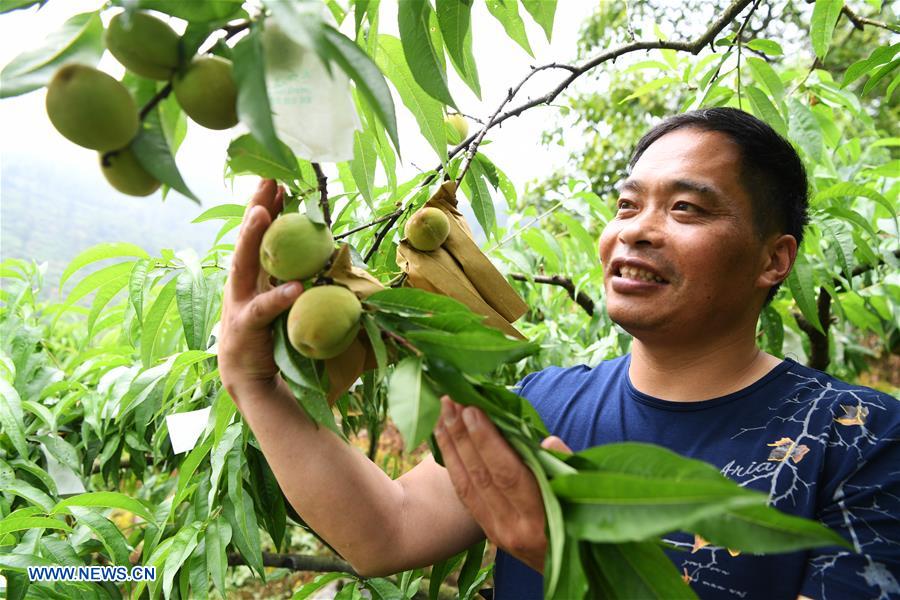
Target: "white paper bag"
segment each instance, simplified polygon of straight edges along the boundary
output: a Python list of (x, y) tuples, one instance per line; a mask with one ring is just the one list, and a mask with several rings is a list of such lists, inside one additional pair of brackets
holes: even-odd
[(263, 33), (267, 90), (277, 135), (299, 157), (314, 162), (342, 162), (353, 158), (354, 131), (361, 127), (352, 98), (349, 80), (345, 73), (334, 63), (330, 75), (313, 49), (302, 46), (282, 31), (274, 19), (269, 18)]

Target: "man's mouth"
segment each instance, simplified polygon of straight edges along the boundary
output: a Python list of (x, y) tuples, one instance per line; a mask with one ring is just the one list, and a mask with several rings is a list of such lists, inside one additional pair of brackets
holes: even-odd
[(623, 266), (616, 274), (623, 278), (637, 280), (660, 283), (667, 283), (664, 279), (646, 270), (629, 266)]

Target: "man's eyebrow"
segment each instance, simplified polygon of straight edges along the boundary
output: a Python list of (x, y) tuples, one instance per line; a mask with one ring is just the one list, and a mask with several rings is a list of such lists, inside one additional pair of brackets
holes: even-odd
[[(666, 182), (666, 187), (673, 191), (682, 191), (693, 192), (717, 203), (721, 203), (723, 198), (722, 193), (714, 186), (694, 180), (680, 178)], [(627, 191), (633, 192), (639, 194), (645, 193), (646, 189), (645, 185), (639, 180), (629, 178), (623, 181), (618, 182), (615, 186), (616, 190), (620, 193)]]

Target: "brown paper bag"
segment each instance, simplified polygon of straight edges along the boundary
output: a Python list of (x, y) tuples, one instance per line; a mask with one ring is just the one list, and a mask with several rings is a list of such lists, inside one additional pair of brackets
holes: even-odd
[(460, 211), (455, 197), (456, 185), (452, 180), (443, 183), (436, 193), (425, 205), (437, 208), (446, 213), (450, 223), (450, 233), (443, 245), (435, 251), (423, 252), (416, 250), (402, 239), (397, 249), (397, 263), (407, 275), (409, 284), (414, 287), (449, 296), (461, 302), (477, 313), (485, 316), (487, 324), (521, 340), (526, 338), (510, 324), (525, 313), (528, 307), (503, 276), (483, 253), (475, 242), (471, 230)]

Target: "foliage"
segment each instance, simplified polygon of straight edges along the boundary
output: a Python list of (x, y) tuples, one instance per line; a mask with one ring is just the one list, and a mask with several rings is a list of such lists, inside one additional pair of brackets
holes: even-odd
[[(813, 354), (813, 331), (831, 332), (827, 355), (839, 376), (857, 375), (864, 366), (860, 334), (873, 331), (887, 349), (897, 347), (900, 282), (896, 279), (897, 183), (897, 45), (865, 26), (866, 42), (852, 49), (831, 43), (846, 27), (840, 2), (820, 0), (807, 12), (784, 11), (796, 24), (766, 38), (773, 13), (744, 29), (745, 12), (696, 55), (660, 48), (630, 62), (599, 66), (609, 91), (569, 97), (569, 126), (596, 132), (574, 162), (583, 170), (563, 173), (524, 195), (477, 144), (476, 135), (449, 149), (443, 120), (447, 106), (454, 107), (446, 59), (468, 87), (480, 94), (476, 59), (472, 55), (471, 2), (417, 1), (398, 15), (399, 38), (385, 34), (378, 2), (324, 3), (339, 27), (328, 25), (317, 3), (267, 2), (259, 15), (239, 2), (142, 0), (120, 3), (128, 11), (152, 9), (187, 22), (180, 42), (188, 57), (201, 48), (234, 60), (239, 117), (248, 130), (228, 145), (226, 174), (275, 177), (289, 189), (288, 210), (302, 209), (350, 243), (356, 262), (386, 284), (397, 276), (396, 250), (405, 220), (442, 183), (436, 172), (398, 181), (399, 136), (390, 85), (415, 119), (446, 175), (457, 177), (488, 240), (486, 253), (508, 271), (519, 271), (518, 288), (531, 310), (519, 326), (531, 342), (516, 342), (482, 325), (463, 305), (411, 289), (387, 289), (367, 301), (366, 327), (380, 363), (330, 409), (322, 365), (302, 357), (284, 342), (283, 321), (276, 323), (278, 366), (309, 416), (348, 439), (365, 430), (374, 446), (390, 411), (410, 447), (430, 438), (441, 392), (485, 409), (537, 476), (547, 509), (550, 542), (545, 583), (549, 597), (609, 589), (613, 581), (636, 594), (691, 594), (676, 572), (670, 574), (655, 538), (670, 530), (700, 531), (717, 544), (768, 552), (839, 542), (823, 527), (767, 509), (764, 497), (733, 485), (713, 468), (646, 445), (612, 445), (563, 458), (538, 448), (546, 431), (531, 406), (506, 388), (524, 373), (544, 365), (597, 362), (628, 350), (629, 339), (604, 316), (600, 299), (591, 313), (537, 277), (556, 274), (569, 278), (572, 293), (599, 298), (601, 272), (595, 249), (595, 237), (612, 215), (610, 197), (636, 138), (659, 116), (697, 106), (741, 106), (770, 123), (797, 146), (811, 173), (813, 220), (794, 274), (759, 322), (761, 343), (771, 354)], [(36, 263), (12, 258), (3, 262), (0, 419), (0, 569), (8, 579), (7, 596), (72, 595), (176, 597), (225, 595), (229, 550), (265, 581), (267, 574), (262, 549), (288, 550), (292, 528), (306, 526), (282, 494), (264, 455), (218, 379), (215, 330), (232, 246), (221, 239), (241, 223), (243, 205), (219, 205), (206, 210), (196, 221), (222, 221), (215, 243), (204, 253), (164, 250), (157, 255), (113, 239), (84, 251), (70, 262), (57, 285), (73, 284), (61, 302), (42, 302), (43, 272)], [(265, 83), (264, 28), (277, 22), (289, 36), (353, 82), (353, 102), (363, 128), (354, 135), (354, 157), (340, 164), (325, 206), (315, 164), (294, 155), (278, 136)], [(185, 117), (172, 98), (162, 100), (167, 85), (128, 74), (124, 81), (147, 114), (134, 150), (142, 164), (170, 189), (192, 198), (173, 157), (185, 134)], [(55, 69), (73, 58), (94, 65), (102, 52), (102, 23), (98, 12), (73, 16), (59, 33), (3, 68), (2, 97), (46, 86)], [(158, 578), (149, 584), (28, 583), (23, 564), (140, 564), (157, 566)], [(340, 577), (352, 578), (339, 597), (414, 597), (426, 573), (419, 568), (388, 579), (327, 574), (297, 592), (301, 599)], [(550, 38), (556, 2), (487, 0), (487, 9), (524, 52), (532, 52), (522, 18), (532, 19)], [(664, 30), (640, 31), (624, 3), (610, 2), (585, 25), (584, 57), (593, 56), (597, 40), (664, 39)], [(473, 597), (490, 573), (482, 544), (432, 567), (427, 592), (437, 598), (442, 580), (456, 571), (460, 596)], [(209, 408), (207, 424), (187, 454), (173, 450), (168, 416)], [(60, 472), (84, 485), (84, 493), (59, 493)], [(506, 227), (497, 226), (495, 200), (504, 198), (510, 217)], [(677, 512), (637, 502), (649, 497), (680, 503)], [(772, 530), (735, 527), (748, 514)], [(825, 295), (836, 312), (836, 322), (820, 318)], [(610, 499), (598, 492), (611, 487), (633, 494)], [(18, 1), (0, 4), (3, 13), (36, 3)], [(689, 5), (672, 22), (686, 27)], [(661, 15), (650, 3), (638, 10)]]

